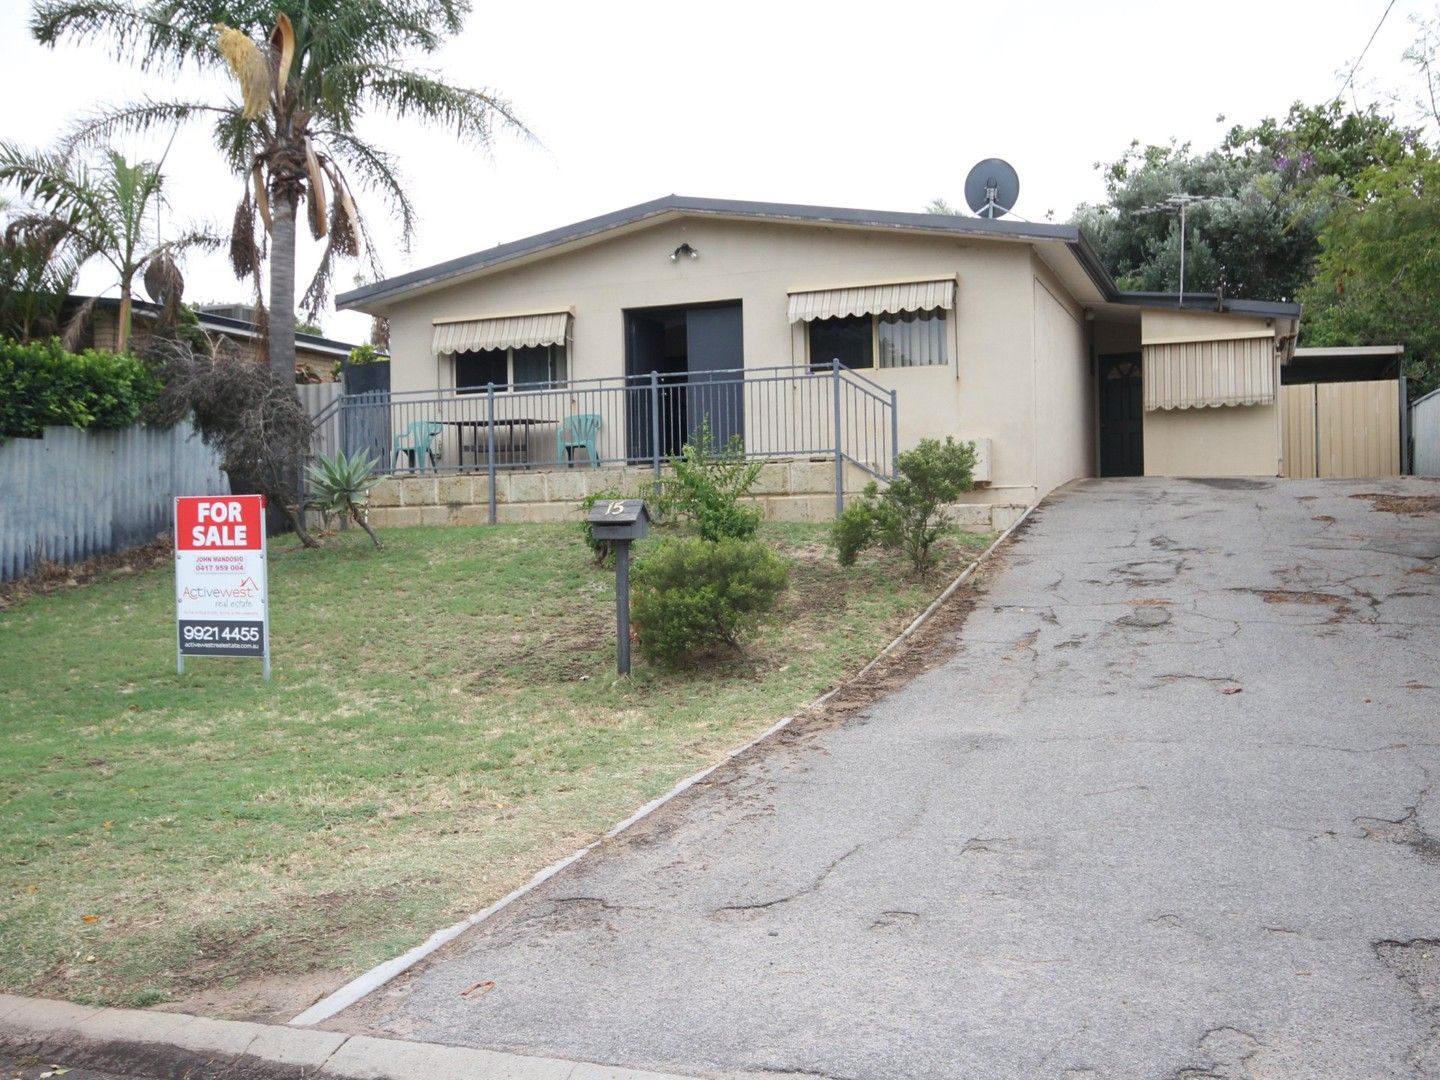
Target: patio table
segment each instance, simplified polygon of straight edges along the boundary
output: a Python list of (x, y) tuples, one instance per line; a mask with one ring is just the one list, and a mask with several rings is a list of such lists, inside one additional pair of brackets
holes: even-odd
[(473, 440), (472, 444), (473, 466), (480, 467), (482, 450), (486, 447), (487, 441), (483, 430), (491, 426), (509, 429), (508, 445), (503, 447), (497, 438), (496, 449), (508, 449), (513, 453), (517, 446), (515, 429), (519, 428), (523, 436), (518, 445), (523, 456), (522, 465), (529, 465), (529, 429), (536, 426), (558, 424), (556, 420), (529, 417), (497, 417), (492, 421), (486, 418), (441, 421), (447, 426), (456, 427), (458, 436), (458, 463), (460, 468), (464, 468), (465, 445), (465, 429), (469, 429)]

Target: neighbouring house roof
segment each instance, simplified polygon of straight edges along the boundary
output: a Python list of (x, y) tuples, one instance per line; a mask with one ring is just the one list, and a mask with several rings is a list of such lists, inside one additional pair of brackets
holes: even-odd
[[(200, 326), (204, 329), (234, 337), (251, 339), (260, 337), (260, 332), (252, 320), (232, 317), (205, 311), (195, 311), (196, 317)], [(296, 332), (296, 347), (313, 352), (332, 354), (338, 358), (347, 357), (355, 345), (350, 343), (302, 332)], [(157, 316), (161, 306), (135, 298), (132, 302), (132, 311), (138, 315)], [(114, 297), (100, 297), (95, 300), (95, 309), (118, 312), (120, 301)], [(69, 301), (82, 304), (90, 300), (88, 296), (72, 294)]]
[[(1075, 225), (1025, 222), (1010, 218), (987, 219), (957, 215), (885, 211), (670, 195), (433, 265), (339, 294), (336, 298), (337, 310), (365, 309), (544, 254), (580, 245), (609, 233), (678, 218), (695, 217), (795, 223), (843, 228), (892, 230), (932, 235), (974, 236), (1034, 243), (1064, 249), (1097, 293), (1098, 301), (1137, 306), (1159, 306), (1165, 302), (1162, 294), (1120, 292), (1081, 230)], [(1299, 306), (1186, 295), (1184, 308), (1298, 318)]]

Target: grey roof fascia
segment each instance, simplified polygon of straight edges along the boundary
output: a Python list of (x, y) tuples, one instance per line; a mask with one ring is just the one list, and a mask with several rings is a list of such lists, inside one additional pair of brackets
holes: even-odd
[(1178, 294), (1158, 292), (1117, 292), (1113, 300), (1118, 303), (1144, 307), (1164, 307), (1207, 312), (1222, 312), (1278, 318), (1299, 318), (1303, 308), (1299, 303), (1263, 301), (1226, 298), (1222, 300), (1214, 294), (1186, 294), (1184, 302), (1180, 302)]
[(340, 311), (488, 268), (666, 214), (730, 217), (824, 225), (892, 228), (926, 232), (1059, 242), (1068, 245), (1103, 292), (1112, 293), (1115, 287), (1077, 226), (1047, 224), (935, 214), (896, 212), (670, 195), (437, 264), (339, 294), (335, 303)]

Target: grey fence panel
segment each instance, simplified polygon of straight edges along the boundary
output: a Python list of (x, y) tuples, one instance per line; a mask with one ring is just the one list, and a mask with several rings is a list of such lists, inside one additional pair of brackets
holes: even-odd
[(345, 386), (338, 382), (312, 384), (297, 384), (296, 390), (307, 413), (317, 424), (313, 439), (313, 452), (318, 455), (332, 456), (342, 447), (339, 411), (333, 404), (343, 396)]
[(1440, 389), (1414, 401), (1411, 406), (1410, 427), (1413, 450), (1413, 474), (1425, 476), (1440, 476)]
[(41, 439), (12, 438), (0, 445), (0, 580), (18, 579), (40, 559), (69, 563), (147, 543), (171, 529), (172, 499), (178, 495), (228, 494), (230, 485), (217, 456), (187, 424), (160, 431), (137, 426), (115, 431), (79, 431), (68, 427), (47, 428)]

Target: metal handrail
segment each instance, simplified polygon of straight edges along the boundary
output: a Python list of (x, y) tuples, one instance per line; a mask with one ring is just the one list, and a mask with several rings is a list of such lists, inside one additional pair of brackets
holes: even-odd
[[(705, 420), (720, 445), (738, 435), (744, 455), (751, 460), (833, 460), (837, 513), (843, 502), (844, 467), (847, 462), (881, 481), (889, 478), (898, 450), (897, 395), (834, 361), (822, 368), (794, 365), (604, 377), (510, 386), (485, 385), (468, 392), (446, 388), (341, 395), (314, 416), (314, 452), (372, 453), (382, 474), (483, 471), (490, 477), (491, 518), (495, 518), (496, 476), (503, 471), (613, 464), (648, 465), (657, 475)], [(582, 442), (566, 441), (570, 417), (595, 417)]]

